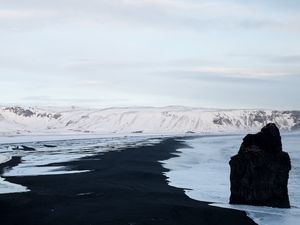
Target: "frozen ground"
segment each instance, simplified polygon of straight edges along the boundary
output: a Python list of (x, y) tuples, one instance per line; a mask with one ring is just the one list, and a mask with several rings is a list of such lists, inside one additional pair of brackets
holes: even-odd
[(180, 149), (179, 157), (172, 158), (163, 162), (164, 166), (171, 170), (165, 174), (168, 178), (170, 185), (186, 189), (186, 194), (193, 199), (210, 202), (215, 206), (227, 208), (232, 208), (246, 211), (249, 217), (257, 223), (261, 225), (293, 225), (299, 223), (300, 219), (300, 195), (299, 191), (300, 183), (300, 134), (295, 133), (283, 134), (283, 147), (290, 155), (292, 162), (292, 171), (290, 172), (289, 187), (289, 192), (292, 209), (279, 209), (267, 207), (242, 206), (232, 205), (228, 204), (230, 193), (230, 183), (229, 179), (230, 173), (230, 168), (228, 163), (232, 155), (236, 154), (242, 141), (243, 136), (210, 136), (191, 139), (186, 141), (191, 148)]

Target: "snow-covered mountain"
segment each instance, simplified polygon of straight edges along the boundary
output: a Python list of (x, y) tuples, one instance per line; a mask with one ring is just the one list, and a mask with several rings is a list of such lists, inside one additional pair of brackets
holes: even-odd
[(193, 108), (176, 106), (166, 107), (132, 107), (116, 108), (90, 109), (71, 107), (67, 108), (49, 107), (22, 107), (16, 106), (12, 107), (0, 106), (0, 136), (32, 134), (79, 134), (83, 133), (106, 134), (119, 133), (123, 134), (136, 133), (156, 133), (160, 134), (181, 133), (227, 133), (256, 131), (269, 122), (273, 122), (277, 124), (281, 130), (295, 130), (300, 128), (300, 111), (249, 110), (227, 110), (213, 109)]

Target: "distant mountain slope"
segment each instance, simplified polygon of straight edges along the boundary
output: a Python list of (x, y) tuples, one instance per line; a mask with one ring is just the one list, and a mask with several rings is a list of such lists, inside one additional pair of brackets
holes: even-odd
[(11, 107), (0, 106), (0, 135), (4, 136), (20, 134), (63, 134), (86, 133), (108, 134), (113, 133), (157, 133), (161, 134), (178, 133), (224, 133), (256, 131), (269, 122), (275, 122), (281, 130), (293, 130), (300, 129), (300, 111), (248, 110), (229, 110), (194, 108), (176, 106), (170, 107), (139, 107), (95, 109), (88, 109), (71, 107), (67, 108), (43, 107), (30, 107), (26, 108), (17, 106)]

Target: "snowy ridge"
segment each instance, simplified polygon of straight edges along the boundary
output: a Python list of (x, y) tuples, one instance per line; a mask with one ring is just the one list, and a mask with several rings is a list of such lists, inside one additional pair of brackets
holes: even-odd
[(73, 107), (66, 108), (52, 107), (22, 107), (16, 106), (12, 107), (0, 106), (0, 136), (35, 134), (35, 135), (54, 134), (80, 134), (84, 133), (105, 134), (152, 133), (164, 134), (177, 133), (228, 133), (256, 131), (269, 122), (273, 122), (277, 124), (281, 130), (295, 130), (300, 128), (300, 111), (249, 110), (233, 110), (211, 109), (195, 108), (175, 106), (165, 107), (131, 107), (117, 108), (89, 109)]

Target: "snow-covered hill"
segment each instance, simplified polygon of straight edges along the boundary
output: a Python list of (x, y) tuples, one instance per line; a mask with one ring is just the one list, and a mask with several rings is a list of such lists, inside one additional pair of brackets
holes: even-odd
[(67, 108), (49, 107), (22, 107), (16, 106), (12, 107), (0, 106), (0, 136), (35, 134), (33, 135), (45, 134), (77, 134), (86, 133), (103, 134), (156, 133), (160, 134), (183, 133), (230, 133), (256, 131), (269, 122), (273, 122), (277, 124), (281, 130), (295, 130), (300, 128), (300, 111), (283, 111), (261, 110), (224, 110), (182, 107), (178, 106), (154, 108), (156, 107), (140, 107), (93, 109), (78, 108), (72, 107)]

